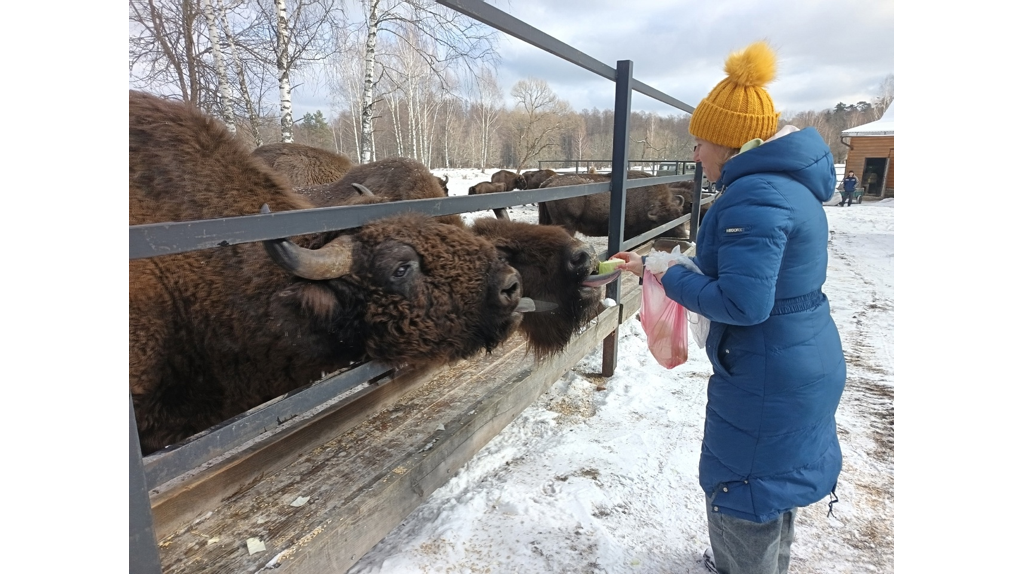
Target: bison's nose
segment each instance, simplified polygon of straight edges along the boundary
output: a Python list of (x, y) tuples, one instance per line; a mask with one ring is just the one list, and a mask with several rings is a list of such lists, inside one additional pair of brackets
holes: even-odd
[(518, 272), (512, 271), (505, 279), (500, 289), (499, 295), (502, 305), (506, 305), (513, 308), (518, 304), (522, 294), (522, 287)]
[(571, 274), (578, 275), (589, 275), (592, 270), (592, 262), (596, 256), (592, 249), (589, 245), (583, 244), (576, 247), (572, 253), (569, 260), (569, 270)]

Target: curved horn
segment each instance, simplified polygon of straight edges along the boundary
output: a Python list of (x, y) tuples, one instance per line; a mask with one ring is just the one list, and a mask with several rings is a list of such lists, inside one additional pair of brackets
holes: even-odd
[(361, 184), (357, 183), (352, 183), (352, 185), (361, 195), (369, 197), (373, 197), (374, 195), (372, 191), (366, 187)]
[(449, 178), (446, 173), (444, 179), (444, 183), (446, 186), (447, 182), (448, 184)]
[[(337, 278), (349, 272), (352, 261), (352, 236), (344, 235), (333, 240), (319, 249), (314, 250), (301, 247), (287, 239), (265, 240), (263, 244), (270, 258), (278, 265), (292, 274), (310, 280), (325, 280)], [(264, 203), (260, 213), (270, 213), (269, 207)]]
[(677, 198), (677, 202), (681, 207), (685, 205), (686, 201), (684, 196), (680, 194), (676, 194), (675, 196), (674, 194), (674, 198)]

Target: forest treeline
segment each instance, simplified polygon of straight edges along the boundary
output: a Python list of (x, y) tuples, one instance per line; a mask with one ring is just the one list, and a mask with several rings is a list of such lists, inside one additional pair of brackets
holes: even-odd
[[(252, 147), (276, 141), (292, 141), (343, 153), (359, 163), (392, 156), (412, 157), (433, 168), (480, 168), (535, 169), (540, 161), (582, 161), (611, 159), (613, 110), (575, 110), (570, 102), (560, 99), (542, 78), (521, 78), (504, 94), (497, 77), (496, 31), (428, 0), (129, 0), (129, 86), (187, 101), (222, 120)], [(689, 114), (663, 115), (637, 111), (630, 116), (630, 160), (690, 159), (695, 142), (688, 132)], [(883, 81), (873, 102), (838, 103), (832, 109), (798, 112), (781, 119), (800, 128), (814, 126), (828, 143), (837, 162), (845, 162), (847, 147), (839, 140), (842, 130), (878, 119), (893, 99), (894, 76)], [(291, 95), (293, 78), (319, 82), (331, 95), (332, 109), (292, 118)]]

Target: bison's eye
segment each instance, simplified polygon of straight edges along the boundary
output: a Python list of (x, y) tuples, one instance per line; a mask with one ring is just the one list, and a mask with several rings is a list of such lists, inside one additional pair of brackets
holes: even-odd
[(407, 297), (411, 296), (413, 290), (418, 280), (419, 270), (421, 266), (420, 257), (412, 247), (406, 244), (395, 241), (386, 241), (374, 254), (373, 267), (373, 282), (389, 292), (402, 294)]

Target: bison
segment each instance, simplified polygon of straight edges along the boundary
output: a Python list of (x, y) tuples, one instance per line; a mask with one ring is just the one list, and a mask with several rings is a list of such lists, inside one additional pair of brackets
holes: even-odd
[[(413, 159), (400, 157), (392, 157), (353, 167), (343, 178), (330, 184), (298, 189), (297, 192), (311, 200), (317, 207), (343, 205), (362, 193), (352, 184), (359, 184), (384, 200), (393, 201), (447, 197), (447, 177), (443, 179), (433, 175), (425, 165)], [(458, 214), (438, 217), (443, 222), (459, 225), (463, 221)]]
[[(391, 365), (445, 363), (494, 349), (514, 331), (534, 303), (522, 296), (522, 276), (508, 261), (508, 254), (482, 235), (420, 214), (406, 214), (376, 220), (357, 229), (129, 261), (130, 389), (143, 451), (151, 452), (357, 361), (372, 359)], [(182, 103), (129, 91), (129, 225), (255, 215), (265, 204), (272, 212), (312, 208), (315, 204), (293, 191), (285, 178), (252, 156), (219, 122)], [(386, 201), (376, 197), (358, 197), (349, 202)]]
[[(694, 180), (685, 180), (680, 182), (675, 182), (668, 184), (670, 189), (673, 194), (677, 194), (683, 198), (683, 214), (688, 214), (693, 212), (694, 191)], [(711, 202), (700, 207), (700, 219), (702, 220), (710, 208)], [(689, 221), (685, 224), (689, 229)]]
[(525, 314), (520, 326), (532, 350), (541, 357), (555, 353), (563, 349), (574, 335), (602, 310), (603, 286), (618, 277), (619, 271), (604, 275), (591, 274), (597, 264), (590, 246), (569, 235), (563, 228), (502, 219), (478, 218), (472, 225), (473, 232), (489, 240), (509, 263), (520, 272), (524, 296), (536, 301), (537, 312)]
[(481, 182), (476, 184), (468, 189), (468, 195), (484, 194), (488, 193), (503, 192), (507, 190), (505, 182), (491, 182)]
[(303, 187), (327, 184), (340, 179), (354, 166), (348, 157), (319, 148), (295, 143), (274, 143), (261, 146), (252, 151), (252, 155), (264, 162), (270, 167), (287, 178), (293, 187)]
[(523, 173), (522, 176), (526, 185), (523, 189), (539, 189), (546, 180), (559, 174), (551, 169), (543, 169), (545, 170), (528, 171)]
[[(493, 182), (489, 181), (478, 183), (468, 189), (468, 195), (473, 195), (490, 193), (503, 192), (507, 190), (505, 182)], [(497, 219), (510, 219), (507, 208), (501, 207), (492, 209)]]
[(526, 181), (523, 175), (517, 174), (507, 170), (499, 170), (499, 171), (491, 175), (490, 182), (495, 183), (500, 183), (504, 184), (504, 190), (509, 191), (520, 189), (522, 190), (527, 189), (526, 185)]
[[(560, 225), (571, 234), (580, 233), (591, 236), (608, 236), (611, 191), (602, 193), (538, 203), (539, 224), (548, 225)], [(626, 189), (626, 198), (624, 232), (625, 237), (634, 237), (684, 215), (682, 197), (673, 194), (666, 184)], [(610, 181), (610, 174), (580, 174), (576, 175), (559, 175), (545, 181), (542, 188), (587, 184)], [(686, 236), (681, 224), (664, 235), (679, 237)], [(652, 177), (644, 172), (630, 170), (627, 174), (628, 179)]]

